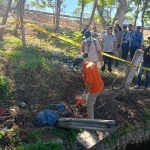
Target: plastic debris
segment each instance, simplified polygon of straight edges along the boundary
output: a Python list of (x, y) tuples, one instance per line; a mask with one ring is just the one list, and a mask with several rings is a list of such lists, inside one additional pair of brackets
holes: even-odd
[(4, 114), (6, 111), (5, 107), (0, 107), (0, 115)]
[(77, 99), (76, 104), (80, 104), (83, 100), (82, 96), (80, 99)]
[(67, 110), (64, 114), (65, 117), (69, 117), (71, 115)]
[(55, 112), (48, 109), (47, 109), (45, 110), (44, 110), (38, 113), (36, 119), (34, 123), (37, 125), (46, 126), (51, 125), (55, 125), (55, 124), (57, 120), (60, 116), (59, 114)]
[(65, 104), (61, 103), (62, 104), (53, 104), (54, 108), (55, 106), (56, 108), (59, 112), (61, 112), (65, 110)]

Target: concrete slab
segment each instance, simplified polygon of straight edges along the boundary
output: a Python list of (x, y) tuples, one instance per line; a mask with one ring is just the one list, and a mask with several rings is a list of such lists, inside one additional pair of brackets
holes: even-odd
[(90, 131), (84, 130), (83, 132), (78, 134), (77, 138), (76, 138), (78, 142), (79, 143), (86, 149), (90, 149), (91, 148), (96, 144), (99, 142), (100, 142), (100, 141), (96, 132), (97, 131)]

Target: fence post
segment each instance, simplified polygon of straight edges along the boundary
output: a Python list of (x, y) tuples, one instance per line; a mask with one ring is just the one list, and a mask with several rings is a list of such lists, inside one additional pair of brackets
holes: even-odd
[[(131, 83), (134, 77), (135, 73), (137, 69), (138, 68), (134, 67), (128, 66), (128, 68), (126, 76), (121, 86), (121, 89), (126, 90), (128, 90)], [(138, 49), (139, 50), (136, 50), (135, 54), (132, 60), (132, 64), (136, 66), (138, 66), (140, 63), (143, 56), (144, 52)]]

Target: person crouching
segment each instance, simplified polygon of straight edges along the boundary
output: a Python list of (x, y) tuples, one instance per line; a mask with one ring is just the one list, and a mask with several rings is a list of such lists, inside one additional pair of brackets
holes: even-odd
[(96, 67), (95, 63), (91, 62), (84, 62), (84, 59), (82, 58), (75, 58), (73, 62), (73, 65), (76, 66), (80, 67), (83, 73), (82, 75), (83, 77), (84, 83), (85, 81), (86, 88), (84, 94), (82, 96), (83, 99), (86, 100), (87, 100), (87, 114), (89, 119), (94, 119), (94, 112), (93, 108), (96, 100), (99, 94), (100, 94), (104, 87), (104, 83), (100, 76), (97, 66)]

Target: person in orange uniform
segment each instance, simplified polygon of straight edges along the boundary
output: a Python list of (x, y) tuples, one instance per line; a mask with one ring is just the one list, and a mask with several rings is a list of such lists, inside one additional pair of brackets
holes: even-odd
[(103, 90), (104, 86), (103, 80), (101, 79), (97, 66), (92, 62), (84, 62), (84, 59), (82, 58), (75, 58), (73, 62), (74, 67), (75, 66), (78, 66), (79, 69), (82, 70), (83, 74), (82, 74), (84, 82), (85, 82), (86, 88), (84, 94), (82, 96), (83, 99), (86, 100), (87, 100), (87, 114), (89, 119), (94, 119), (94, 112), (93, 108), (96, 100), (101, 91)]

